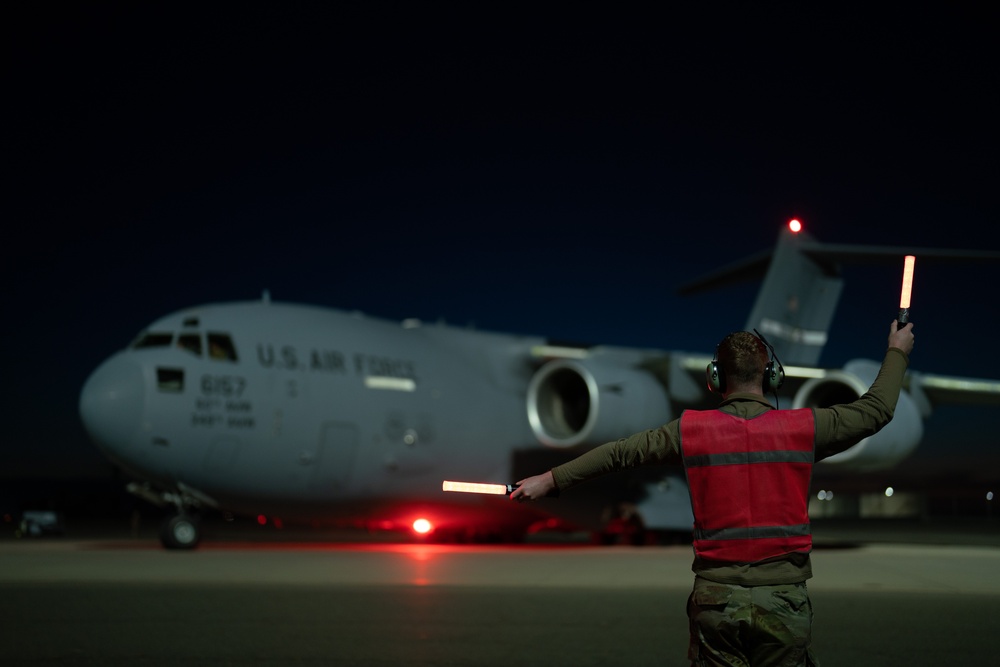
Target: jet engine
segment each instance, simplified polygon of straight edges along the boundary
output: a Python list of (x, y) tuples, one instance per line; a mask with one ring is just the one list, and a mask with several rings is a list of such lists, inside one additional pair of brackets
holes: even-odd
[(530, 425), (539, 442), (549, 447), (566, 448), (581, 444), (595, 445), (626, 436), (638, 431), (659, 426), (671, 417), (669, 399), (663, 386), (649, 372), (601, 361), (564, 359), (549, 362), (536, 371), (529, 384), (527, 398), (527, 408)]
[[(905, 391), (900, 393), (893, 420), (877, 433), (864, 439), (845, 451), (823, 460), (823, 465), (835, 466), (839, 471), (870, 472), (891, 468), (908, 456), (915, 450), (923, 435), (923, 423), (918, 407), (912, 398)], [(851, 402), (866, 392), (878, 372), (879, 364), (866, 360), (856, 360), (847, 364), (843, 370), (830, 371), (822, 377), (810, 379), (801, 386), (794, 398), (792, 407), (826, 407)]]

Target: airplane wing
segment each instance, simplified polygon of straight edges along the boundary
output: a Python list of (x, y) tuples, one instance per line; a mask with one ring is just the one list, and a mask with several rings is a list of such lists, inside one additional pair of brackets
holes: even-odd
[(1000, 380), (991, 380), (909, 372), (904, 388), (917, 399), (926, 401), (928, 409), (924, 414), (930, 414), (929, 409), (936, 405), (965, 405), (1000, 406)]

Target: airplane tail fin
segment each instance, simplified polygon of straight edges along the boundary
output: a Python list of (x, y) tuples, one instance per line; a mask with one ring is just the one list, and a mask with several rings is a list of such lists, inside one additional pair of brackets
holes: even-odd
[(839, 267), (834, 261), (806, 250), (817, 247), (804, 232), (794, 233), (786, 229), (781, 234), (775, 248), (742, 260), (685, 285), (678, 291), (682, 294), (693, 294), (735, 282), (763, 278), (763, 282), (746, 324), (746, 331), (756, 329), (766, 336), (783, 364), (816, 366), (827, 339), (827, 335), (843, 286)]
[(915, 255), (920, 259), (947, 261), (999, 261), (1000, 253), (990, 252), (840, 244), (824, 244), (814, 240), (804, 232), (794, 232), (786, 228), (782, 232), (774, 249), (757, 254), (718, 270), (683, 286), (677, 291), (681, 294), (693, 294), (736, 282), (764, 278), (745, 327), (749, 331), (756, 329), (774, 346), (776, 356), (785, 365), (817, 366), (844, 285), (840, 267), (843, 262), (872, 263), (901, 262), (905, 255)]

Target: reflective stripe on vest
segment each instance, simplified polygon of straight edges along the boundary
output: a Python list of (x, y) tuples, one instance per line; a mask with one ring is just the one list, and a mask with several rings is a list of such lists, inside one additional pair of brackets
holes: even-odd
[(699, 557), (722, 562), (749, 563), (794, 552), (807, 552), (812, 549), (808, 513), (808, 494), (814, 456), (815, 425), (811, 409), (771, 410), (749, 420), (716, 410), (684, 412), (680, 420), (681, 448), (695, 518), (694, 547)]

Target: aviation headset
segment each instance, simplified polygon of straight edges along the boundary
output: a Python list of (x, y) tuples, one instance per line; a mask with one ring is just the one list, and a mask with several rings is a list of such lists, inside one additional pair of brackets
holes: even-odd
[[(765, 345), (769, 352), (769, 360), (765, 367), (762, 382), (762, 390), (766, 393), (770, 391), (776, 393), (783, 383), (785, 374), (783, 367), (777, 358), (773, 346), (755, 328), (752, 333)], [(719, 345), (717, 345), (713, 359), (706, 368), (706, 376), (708, 387), (711, 391), (722, 394), (726, 389), (726, 380), (722, 369), (718, 362), (718, 353)]]

